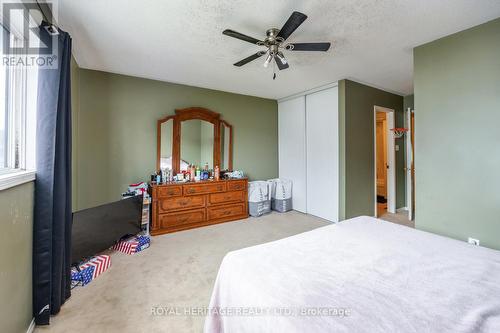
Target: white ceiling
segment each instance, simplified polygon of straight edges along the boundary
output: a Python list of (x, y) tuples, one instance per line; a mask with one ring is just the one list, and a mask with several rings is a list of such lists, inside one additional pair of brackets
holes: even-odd
[[(404, 95), (412, 92), (412, 48), (419, 45), (488, 21), (500, 16), (500, 0), (317, 0), (313, 1), (231, 0), (156, 0), (89, 0), (83, 1), (59, 0), (56, 17), (61, 27), (72, 35), (76, 60), (81, 67), (256, 96), (278, 99), (345, 78), (349, 78)], [(232, 64), (260, 50), (258, 46), (222, 35), (222, 31), (227, 28), (261, 39), (269, 27), (280, 28), (294, 10), (305, 13), (309, 17), (287, 41), (295, 42), (333, 41), (335, 45), (327, 52), (286, 52), (291, 68), (280, 72), (276, 80), (272, 81), (272, 69), (262, 67), (263, 57), (239, 69)]]

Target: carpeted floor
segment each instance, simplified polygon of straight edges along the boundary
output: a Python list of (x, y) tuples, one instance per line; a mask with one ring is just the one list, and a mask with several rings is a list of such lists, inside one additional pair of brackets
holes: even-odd
[(52, 318), (50, 326), (35, 328), (36, 333), (51, 332), (173, 332), (178, 333), (202, 331), (204, 316), (165, 315), (159, 316), (152, 314), (154, 307), (204, 307), (208, 305), (213, 286), (220, 263), (225, 254), (230, 251), (279, 239), (327, 225), (328, 221), (296, 212), (290, 212), (284, 214), (274, 213), (262, 217), (227, 223), (154, 237), (150, 248), (138, 254), (129, 256), (119, 253), (112, 253), (112, 267), (87, 286), (74, 289), (72, 296), (62, 308), (60, 313)]
[(387, 221), (406, 226), (413, 228), (415, 228), (415, 224), (414, 221), (410, 221), (408, 218), (408, 211), (404, 210), (402, 210), (395, 213), (396, 214), (386, 212), (381, 216), (379, 218)]
[[(328, 225), (329, 222), (312, 216), (295, 212), (290, 212), (285, 214), (273, 213), (262, 217), (227, 223), (154, 237), (150, 248), (135, 255), (130, 256), (119, 253), (112, 253), (112, 267), (87, 286), (74, 289), (72, 296), (62, 308), (60, 313), (52, 318), (49, 326), (35, 328), (36, 333), (69, 332), (173, 332), (178, 333), (202, 331), (204, 316), (153, 314), (157, 307), (168, 308), (202, 308), (208, 305), (213, 286), (221, 260), (227, 252), (279, 239)], [(380, 218), (393, 222), (413, 227), (404, 214), (386, 214)]]

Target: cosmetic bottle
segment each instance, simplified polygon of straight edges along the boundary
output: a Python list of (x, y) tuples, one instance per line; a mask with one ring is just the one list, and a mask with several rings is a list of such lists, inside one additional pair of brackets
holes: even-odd
[(196, 170), (194, 165), (191, 165), (190, 168), (190, 179), (191, 181), (195, 181), (196, 174)]
[(216, 166), (214, 170), (214, 178), (217, 182), (220, 178), (220, 171), (219, 166)]

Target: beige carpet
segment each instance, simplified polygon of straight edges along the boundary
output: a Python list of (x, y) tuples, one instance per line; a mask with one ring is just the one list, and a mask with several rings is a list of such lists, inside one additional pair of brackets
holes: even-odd
[(112, 254), (112, 265), (109, 270), (88, 285), (74, 289), (72, 296), (62, 308), (60, 313), (52, 318), (50, 326), (37, 327), (35, 332), (162, 332), (201, 332), (204, 321), (204, 316), (152, 316), (152, 308), (156, 306), (165, 307), (204, 307), (208, 305), (213, 286), (220, 263), (226, 252), (279, 239), (330, 224), (329, 222), (307, 215), (295, 212), (282, 214), (275, 213), (259, 218), (255, 218), (154, 237), (150, 248), (138, 254), (129, 256), (119, 253)]
[(408, 211), (402, 210), (395, 213), (396, 214), (386, 212), (386, 213), (379, 217), (381, 219), (398, 224), (406, 226), (413, 228), (415, 227), (415, 225), (414, 221), (410, 221), (408, 218)]

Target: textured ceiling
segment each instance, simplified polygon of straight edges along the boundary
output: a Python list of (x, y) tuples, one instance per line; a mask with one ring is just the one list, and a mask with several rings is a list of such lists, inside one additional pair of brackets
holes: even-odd
[[(284, 1), (256, 0), (248, 1), (226, 0), (171, 0), (165, 1), (141, 0), (88, 0), (84, 1), (58, 0), (56, 17), (61, 27), (72, 35), (76, 60), (80, 67), (257, 96), (277, 99), (345, 78), (349, 78), (404, 95), (412, 92), (412, 48), (419, 45), (488, 21), (500, 16), (500, 0), (334, 0)], [(239, 69), (232, 64), (260, 50), (258, 46), (222, 35), (224, 29), (229, 28), (260, 39), (270, 27), (280, 28), (294, 10), (304, 12), (309, 17), (287, 41), (294, 42), (333, 41), (333, 47), (327, 52), (286, 52), (290, 68), (279, 73), (276, 80), (272, 81), (272, 69), (262, 67), (263, 57)]]

